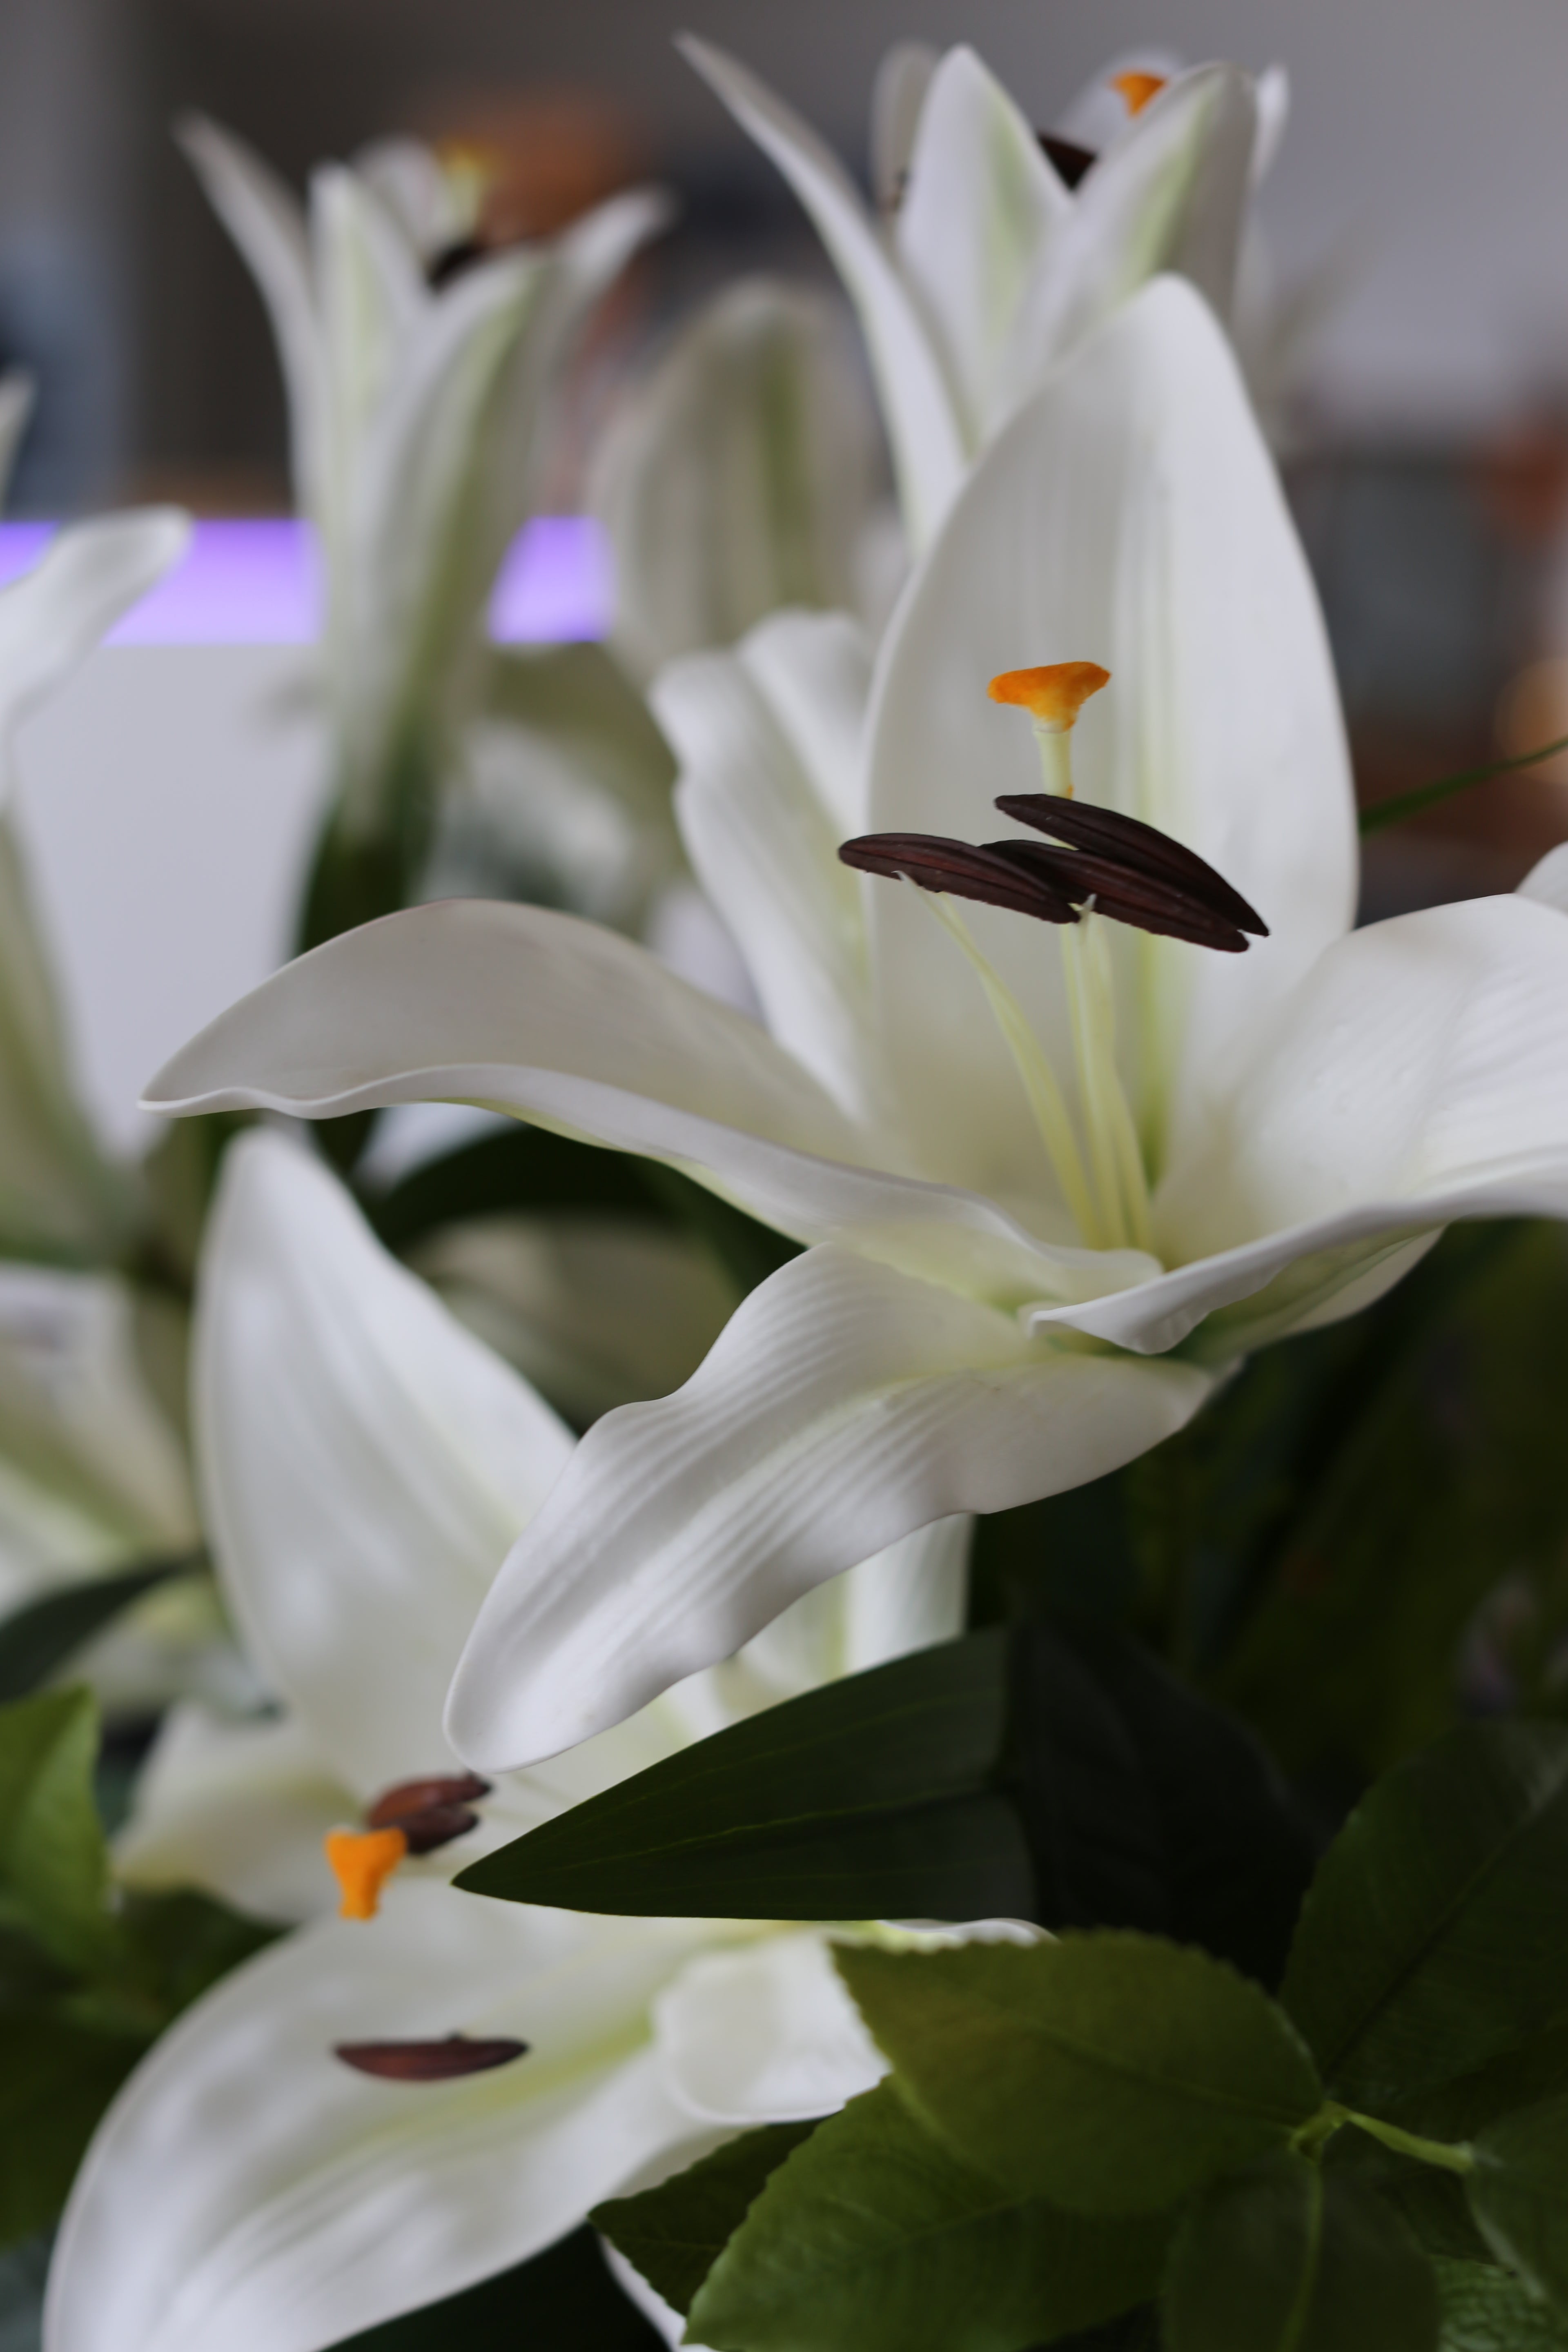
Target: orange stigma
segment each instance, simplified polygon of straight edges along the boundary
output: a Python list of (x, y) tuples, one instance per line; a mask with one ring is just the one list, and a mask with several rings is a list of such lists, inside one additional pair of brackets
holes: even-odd
[(324, 1839), (325, 1856), (342, 1889), (341, 1916), (367, 1921), (378, 1913), (382, 1887), (408, 1853), (409, 1842), (402, 1828), (387, 1828), (361, 1832), (335, 1828)]
[(1110, 86), (1124, 100), (1130, 116), (1136, 117), (1168, 85), (1166, 77), (1144, 71), (1127, 70), (1111, 77)]
[(993, 700), (1029, 709), (1040, 730), (1062, 734), (1073, 728), (1084, 702), (1110, 682), (1110, 673), (1100, 665), (1085, 661), (1073, 661), (1001, 673), (990, 680), (987, 692)]

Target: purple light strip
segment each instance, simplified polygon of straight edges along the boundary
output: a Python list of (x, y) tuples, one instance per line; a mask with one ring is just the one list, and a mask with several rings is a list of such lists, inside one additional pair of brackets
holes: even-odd
[[(121, 620), (106, 642), (115, 645), (306, 645), (317, 632), (318, 594), (313, 548), (307, 525), (287, 518), (198, 520), (189, 555)], [(591, 517), (545, 516), (530, 520), (513, 543), (501, 567), (490, 607), (489, 635), (498, 643), (547, 643), (597, 638), (605, 634), (610, 611), (610, 557), (602, 531)], [(0, 586), (32, 568), (57, 528), (48, 522), (0, 522)]]

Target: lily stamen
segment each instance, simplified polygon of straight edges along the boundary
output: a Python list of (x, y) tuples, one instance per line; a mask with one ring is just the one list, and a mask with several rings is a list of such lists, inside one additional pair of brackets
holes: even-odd
[(429, 1853), (476, 1827), (479, 1818), (470, 1802), (489, 1793), (491, 1784), (479, 1775), (428, 1776), (394, 1785), (366, 1811), (364, 1830), (335, 1829), (326, 1835), (323, 1851), (342, 1890), (340, 1916), (366, 1921), (378, 1915), (382, 1888), (407, 1855)]
[(1168, 77), (1155, 73), (1129, 69), (1110, 77), (1110, 85), (1124, 101), (1130, 117), (1136, 118), (1168, 85)]
[(438, 2040), (389, 2040), (335, 2043), (333, 2055), (357, 2071), (389, 2081), (417, 2083), (452, 2080), (507, 2064), (528, 2053), (529, 2043), (511, 2037), (476, 2038), (456, 2033)]
[(1110, 673), (1099, 664), (1083, 660), (1019, 669), (999, 674), (989, 681), (988, 693), (992, 700), (1026, 709), (1030, 712), (1047, 792), (1071, 799), (1074, 791), (1070, 758), (1070, 735), (1084, 703), (1110, 682)]

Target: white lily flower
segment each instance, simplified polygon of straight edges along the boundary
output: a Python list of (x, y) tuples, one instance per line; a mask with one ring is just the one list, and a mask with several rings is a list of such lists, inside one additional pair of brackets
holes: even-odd
[[(189, 2012), (140, 2067), (101, 2126), (66, 2215), (51, 2278), (45, 2340), (58, 2352), (308, 2352), (515, 2263), (579, 2223), (594, 2202), (651, 2168), (669, 2169), (750, 2122), (826, 2113), (882, 2072), (816, 1930), (748, 1923), (578, 1917), (457, 1894), (444, 1881), (475, 1853), (761, 1706), (955, 1632), (962, 1620), (966, 1529), (960, 1525), (856, 1570), (738, 1655), (590, 1748), (478, 1799), (484, 1822), (399, 1870), (375, 1921), (318, 1917), (235, 1975)], [(233, 1606), (288, 1716), (226, 1734), (186, 1710), (158, 1756), (121, 1865), (132, 1881), (204, 1883), (272, 1910), (323, 1910), (333, 1891), (320, 1835), (410, 1776), (457, 1770), (440, 1725), (446, 1683), (497, 1564), (573, 1454), (573, 1439), (544, 1404), (381, 1248), (334, 1178), (293, 1144), (264, 1132), (239, 1139), (226, 1164), (201, 1279), (195, 1381), (203, 1482), (217, 1558)], [(455, 2032), (529, 2044), (511, 2063), (446, 2080), (398, 2078), (396, 2060), (342, 2063), (334, 2045), (418, 2042)], [(345, 1841), (344, 1887), (384, 1859), (363, 1836)]]
[[(455, 1746), (481, 1767), (525, 1762), (585, 1738), (735, 1645), (817, 1581), (934, 1518), (1012, 1507), (1099, 1476), (1173, 1433), (1249, 1348), (1370, 1302), (1455, 1218), (1568, 1211), (1568, 933), (1554, 912), (1520, 898), (1469, 901), (1352, 931), (1357, 838), (1342, 723), (1322, 625), (1302, 556), (1226, 341), (1194, 290), (1164, 278), (1127, 305), (1020, 415), (979, 464), (881, 647), (862, 763), (856, 754), (867, 659), (844, 622), (784, 616), (738, 651), (676, 668), (658, 697), (684, 762), (680, 815), (693, 862), (748, 954), (772, 1034), (681, 985), (624, 941), (542, 910), (475, 906), (416, 909), (346, 937), (281, 971), (176, 1056), (150, 1096), (165, 1111), (258, 1104), (314, 1116), (419, 1097), (477, 1099), (682, 1165), (810, 1248), (747, 1297), (700, 1372), (674, 1397), (610, 1413), (591, 1431), (492, 1588), (455, 1680), (448, 1719)], [(986, 677), (1039, 656), (1101, 660), (1113, 679), (1079, 725), (1081, 805), (1141, 817), (1215, 864), (1272, 927), (1244, 956), (1109, 927), (1098, 917), (1053, 939), (1017, 913), (975, 908), (970, 959), (941, 934), (943, 901), (847, 872), (835, 845), (868, 829), (968, 837), (1000, 830), (992, 803), (1040, 782), (1023, 715), (986, 703)]]
[(665, 199), (647, 189), (615, 196), (552, 241), (480, 256), (437, 284), (466, 226), (462, 193), (428, 152), (402, 141), (370, 150), (358, 167), (327, 166), (313, 176), (308, 218), (288, 188), (234, 136), (198, 118), (181, 135), (213, 203), (250, 267), (270, 313), (289, 398), (297, 502), (316, 528), (326, 599), (320, 685), (330, 711), (343, 819), (352, 835), (420, 825), (431, 789), (460, 765), (460, 730), (476, 712), (484, 681), (483, 612), (500, 564), (536, 492), (539, 436), (571, 339), (584, 313), (666, 215)]
[(929, 545), (975, 457), (1068, 351), (1159, 271), (1181, 271), (1205, 294), (1222, 319), (1229, 317), (1247, 205), (1283, 117), (1284, 79), (1276, 72), (1257, 82), (1231, 65), (1211, 64), (1166, 78), (1145, 64), (1119, 62), (1068, 118), (1066, 141), (1044, 140), (971, 48), (895, 50), (884, 67), (872, 118), (874, 161), (882, 221), (868, 210), (845, 169), (813, 131), (744, 67), (711, 44), (683, 36), (684, 54), (781, 171), (808, 212), (858, 311), (889, 438), (906, 529), (916, 554)]
[(689, 652), (732, 643), (770, 613), (785, 606), (858, 610), (869, 589), (882, 513), (874, 500), (873, 421), (861, 381), (844, 349), (835, 309), (814, 291), (755, 277), (731, 283), (683, 324), (644, 380), (628, 387), (594, 457), (588, 500), (605, 526), (614, 556), (613, 644), (633, 675), (647, 680), (668, 661)]

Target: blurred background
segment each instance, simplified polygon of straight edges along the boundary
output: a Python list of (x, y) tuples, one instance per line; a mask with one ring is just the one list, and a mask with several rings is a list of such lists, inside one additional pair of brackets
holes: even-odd
[[(1115, 51), (1141, 43), (1290, 71), (1292, 121), (1262, 204), (1274, 301), (1292, 327), (1271, 415), (1339, 656), (1363, 797), (1568, 732), (1568, 8), (1552, 0), (1102, 0), (1092, 9), (1051, 0), (691, 0), (684, 21), (747, 58), (864, 171), (868, 90), (879, 54), (896, 37), (971, 41), (1043, 125)], [(669, 46), (679, 17), (647, 0), (0, 0), (0, 359), (34, 371), (41, 395), (17, 477), (12, 512), (52, 517), (145, 497), (174, 497), (211, 516), (286, 511), (283, 404), (268, 335), (252, 285), (169, 136), (179, 113), (198, 107), (240, 132), (297, 183), (314, 163), (398, 129), (482, 146), (497, 163), (507, 234), (548, 231), (620, 184), (652, 174), (679, 191), (679, 221), (610, 306), (582, 377), (580, 448), (587, 447), (623, 368), (710, 287), (742, 268), (769, 267), (831, 286), (819, 249), (781, 182)], [(1501, 782), (1371, 845), (1368, 911), (1509, 886), (1568, 828), (1568, 763)], [(310, 788), (283, 740), (272, 777), (226, 775), (219, 798), (255, 827), (258, 793), (304, 811)], [(226, 856), (195, 721), (187, 728), (185, 803), (206, 818), (205, 872)], [(35, 816), (57, 835), (54, 890), (79, 888), (82, 811)], [(581, 491), (570, 440), (550, 500), (569, 513)], [(104, 909), (126, 871), (119, 842), (103, 849)]]

